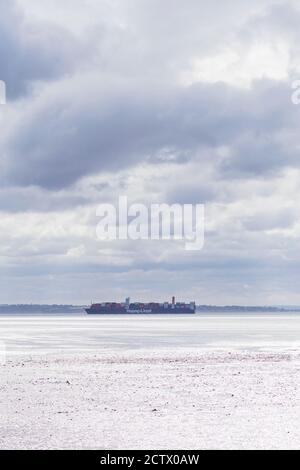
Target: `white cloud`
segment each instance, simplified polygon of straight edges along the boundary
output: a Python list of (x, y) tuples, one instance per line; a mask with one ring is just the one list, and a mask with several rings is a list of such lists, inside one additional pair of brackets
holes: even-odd
[(264, 79), (283, 80), (287, 80), (289, 76), (290, 59), (287, 45), (283, 43), (279, 45), (255, 43), (248, 49), (241, 47), (228, 47), (223, 51), (214, 56), (213, 55), (207, 58), (193, 59), (190, 69), (188, 69), (181, 74), (181, 81), (185, 86), (189, 86), (200, 81), (204, 81), (213, 83), (220, 82), (224, 82), (232, 86), (250, 88), (254, 80)]

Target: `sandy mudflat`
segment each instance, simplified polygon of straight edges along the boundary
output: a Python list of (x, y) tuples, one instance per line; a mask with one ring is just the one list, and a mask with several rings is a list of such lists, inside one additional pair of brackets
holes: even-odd
[(39, 356), (9, 359), (6, 365), (1, 365), (0, 394), (0, 448), (5, 449), (91, 448), (100, 449), (177, 449), (244, 449), (249, 448), (266, 449), (300, 449), (300, 356), (296, 354), (218, 353), (220, 354), (169, 351), (153, 354), (148, 352), (107, 354)]

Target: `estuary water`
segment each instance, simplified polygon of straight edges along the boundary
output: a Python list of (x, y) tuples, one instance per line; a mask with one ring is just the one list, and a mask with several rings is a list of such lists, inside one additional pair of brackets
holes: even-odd
[(46, 353), (104, 351), (110, 352), (124, 350), (146, 350), (157, 351), (170, 348), (180, 350), (189, 348), (195, 348), (200, 351), (222, 351), (222, 350), (300, 352), (300, 314), (291, 312), (283, 313), (248, 313), (199, 313), (195, 315), (117, 316), (89, 316), (85, 314), (0, 315), (0, 342), (1, 350), (5, 351), (7, 355), (24, 354), (28, 355)]

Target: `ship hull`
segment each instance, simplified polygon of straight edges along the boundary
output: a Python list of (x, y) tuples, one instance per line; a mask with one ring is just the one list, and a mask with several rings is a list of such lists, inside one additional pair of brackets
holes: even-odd
[(190, 309), (189, 310), (185, 309), (181, 310), (172, 310), (164, 309), (152, 311), (153, 310), (129, 311), (131, 310), (125, 311), (114, 311), (107, 309), (94, 309), (88, 308), (87, 310), (86, 308), (86, 313), (92, 315), (163, 315), (170, 315), (195, 314), (195, 311)]
[(195, 302), (186, 303), (184, 302), (175, 302), (175, 297), (172, 298), (172, 303), (166, 302), (162, 303), (154, 302), (148, 302), (144, 303), (138, 302), (130, 302), (130, 298), (127, 298), (124, 303), (118, 302), (114, 302), (92, 303), (90, 307), (86, 309), (87, 314), (94, 315), (183, 315), (181, 314), (188, 315), (195, 314), (196, 306)]

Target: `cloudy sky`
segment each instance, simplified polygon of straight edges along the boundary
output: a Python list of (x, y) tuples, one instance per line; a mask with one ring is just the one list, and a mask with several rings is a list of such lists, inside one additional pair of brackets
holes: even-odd
[[(122, 299), (128, 294), (137, 299), (163, 299), (175, 294), (183, 299), (216, 304), (300, 304), (300, 107), (291, 103), (292, 81), (300, 78), (300, 1), (286, 0), (209, 0), (47, 0), (0, 0), (0, 77), (7, 85), (7, 104), (0, 107), (0, 303), (87, 303), (91, 300)], [(150, 241), (100, 241), (96, 239), (96, 207), (103, 202), (116, 203), (120, 195), (127, 195), (132, 203), (203, 203), (206, 207), (206, 233), (204, 250), (187, 253), (182, 242)]]

